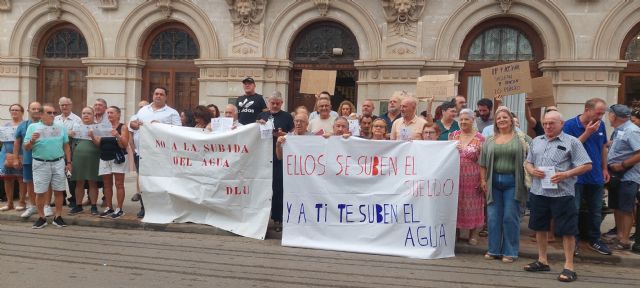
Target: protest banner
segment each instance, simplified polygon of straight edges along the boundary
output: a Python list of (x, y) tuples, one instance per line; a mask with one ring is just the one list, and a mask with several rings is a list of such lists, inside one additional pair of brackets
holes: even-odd
[(492, 99), (496, 96), (505, 96), (531, 92), (532, 88), (531, 79), (528, 61), (522, 61), (481, 69), (481, 74), (484, 96), (486, 98)]
[(422, 99), (432, 98), (438, 101), (445, 101), (449, 98), (455, 96), (455, 74), (449, 74), (447, 75), (425, 75), (418, 78), (417, 85), (416, 94), (417, 98)]
[(144, 194), (145, 214), (143, 222), (152, 223), (190, 222), (211, 225), (239, 235), (259, 239), (264, 239), (270, 215), (272, 191), (272, 139), (260, 139), (258, 124), (245, 125), (226, 133), (208, 133), (196, 128), (171, 126), (167, 124), (154, 123), (143, 125), (140, 131), (140, 187)]
[(352, 137), (345, 139), (341, 137), (288, 136), (283, 148), (284, 193), (282, 246), (287, 246), (402, 256), (426, 259), (450, 257), (454, 256), (456, 228), (459, 174), (459, 156), (455, 141), (415, 141), (407, 142), (385, 141), (373, 141)]
[(323, 91), (327, 91), (333, 96), (335, 92), (335, 88), (337, 72), (336, 70), (303, 70), (302, 73), (300, 88), (300, 93), (312, 94), (316, 94)]
[(553, 92), (552, 78), (548, 76), (541, 76), (543, 77), (532, 78), (532, 91), (526, 95), (532, 98), (531, 108), (537, 108), (551, 106), (556, 106), (555, 99)]

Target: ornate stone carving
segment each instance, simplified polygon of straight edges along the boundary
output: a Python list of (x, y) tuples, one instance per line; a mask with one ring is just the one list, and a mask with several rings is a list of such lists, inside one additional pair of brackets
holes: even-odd
[(255, 35), (255, 29), (258, 24), (260, 24), (263, 18), (266, 5), (266, 0), (226, 0), (230, 7), (231, 19), (232, 23), (234, 23), (234, 33), (239, 32), (242, 37), (250, 38)]
[(229, 45), (230, 54), (244, 57), (259, 56), (261, 53), (261, 46), (264, 25), (262, 22), (267, 2), (267, 0), (227, 0), (231, 16), (231, 20), (233, 24), (233, 41)]
[(383, 6), (387, 21), (391, 27), (394, 33), (402, 37), (406, 36), (415, 37), (417, 30), (417, 22), (419, 21), (425, 6), (425, 0), (383, 0)]
[(312, 0), (319, 11), (320, 15), (324, 17), (325, 16), (327, 15), (332, 0)]
[(499, 6), (503, 13), (508, 13), (509, 10), (511, 6), (513, 1), (511, 0), (495, 0), (498, 2), (498, 6)]
[(0, 0), (0, 11), (10, 11), (11, 9), (11, 0)]
[(51, 17), (56, 19), (60, 19), (62, 12), (61, 4), (59, 0), (48, 0), (48, 10)]
[(101, 8), (106, 10), (110, 9), (114, 9), (113, 10), (118, 8), (118, 0), (100, 0), (100, 6)]
[(156, 5), (157, 8), (161, 10), (161, 12), (165, 18), (170, 18), (173, 12), (172, 1), (173, 0), (157, 0)]

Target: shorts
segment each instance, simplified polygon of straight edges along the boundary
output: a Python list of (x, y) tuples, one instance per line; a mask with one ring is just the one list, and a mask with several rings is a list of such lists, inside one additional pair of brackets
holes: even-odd
[(65, 191), (67, 180), (65, 172), (65, 162), (63, 159), (53, 162), (38, 161), (34, 159), (32, 163), (33, 171), (34, 193), (41, 194), (47, 192), (51, 184), (51, 186), (53, 191)]
[(26, 183), (30, 183), (33, 181), (33, 177), (32, 164), (23, 164), (23, 182)]
[(618, 196), (621, 183), (621, 179), (622, 177), (613, 173), (611, 175), (610, 181), (606, 184), (607, 192), (608, 190), (608, 195), (607, 204), (609, 208), (614, 209), (618, 209), (619, 205), (619, 196)]
[(616, 209), (627, 213), (632, 213), (635, 206), (635, 200), (638, 195), (639, 184), (635, 182), (631, 181), (621, 181), (619, 187), (616, 192), (617, 192), (618, 202)]
[(125, 161), (123, 163), (117, 164), (112, 160), (104, 161), (106, 160), (100, 160), (99, 166), (98, 175), (102, 176), (103, 175), (107, 175), (115, 173), (125, 174), (124, 173), (128, 172), (128, 162), (125, 157)]
[(535, 231), (550, 231), (550, 223), (553, 218), (555, 226), (554, 234), (560, 236), (573, 236), (578, 234), (578, 209), (577, 209), (574, 196), (550, 197), (542, 196), (531, 193), (529, 198), (530, 204), (530, 217), (528, 227)]

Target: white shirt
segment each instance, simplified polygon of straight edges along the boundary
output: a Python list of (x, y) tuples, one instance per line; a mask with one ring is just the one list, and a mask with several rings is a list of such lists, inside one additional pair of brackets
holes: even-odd
[[(167, 105), (159, 109), (154, 110), (152, 104), (150, 104), (141, 108), (137, 113), (137, 114), (131, 117), (130, 121), (138, 120), (145, 124), (151, 123), (152, 121), (156, 121), (161, 123), (174, 125), (177, 126), (181, 126), (181, 122), (180, 117), (177, 111)], [(139, 143), (139, 132), (130, 128), (130, 122), (129, 123), (129, 130), (133, 132), (134, 136), (133, 136), (136, 153), (139, 153), (138, 149)]]
[[(309, 121), (310, 121), (316, 118), (319, 118), (319, 113), (317, 111), (313, 111), (309, 116)], [(337, 112), (332, 110), (331, 112), (330, 110), (330, 117), (335, 118), (337, 118), (339, 116)]]
[(73, 130), (74, 126), (79, 125), (83, 122), (82, 121), (81, 118), (72, 112), (66, 117), (65, 118), (63, 114), (58, 115), (54, 117), (54, 123), (64, 127), (67, 131), (68, 132)]
[(321, 130), (321, 129), (324, 130), (324, 133), (333, 133), (333, 125), (335, 121), (335, 117), (330, 116), (330, 117), (326, 119), (322, 119), (318, 117), (310, 121), (307, 130), (310, 132), (315, 133)]

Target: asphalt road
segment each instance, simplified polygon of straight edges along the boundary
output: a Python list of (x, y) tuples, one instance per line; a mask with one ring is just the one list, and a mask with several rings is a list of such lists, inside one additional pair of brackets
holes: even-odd
[(461, 255), (452, 259), (420, 260), (396, 257), (281, 247), (278, 239), (262, 241), (239, 237), (71, 226), (62, 229), (51, 225), (41, 230), (30, 229), (31, 223), (0, 222), (0, 287), (40, 288), (45, 287), (154, 287), (380, 287), (553, 287), (559, 285), (563, 287), (640, 287), (640, 268), (626, 268), (603, 264), (577, 264), (579, 281), (565, 285), (555, 280), (562, 267), (562, 263), (552, 263), (552, 272), (544, 273), (523, 272), (521, 267), (531, 259), (521, 259), (512, 264), (484, 260), (481, 255)]

